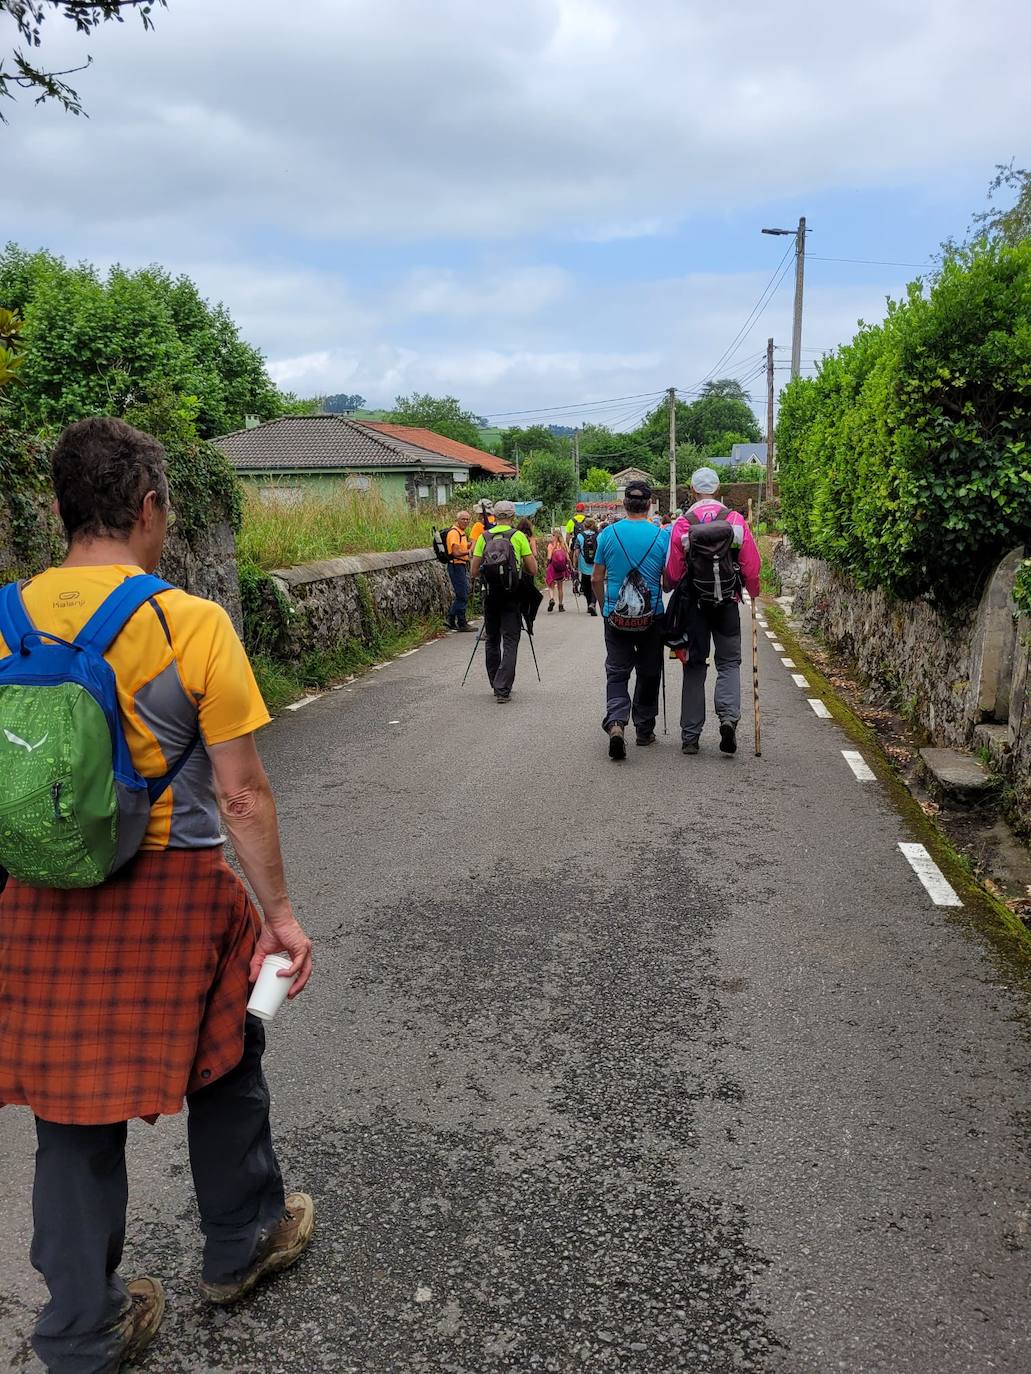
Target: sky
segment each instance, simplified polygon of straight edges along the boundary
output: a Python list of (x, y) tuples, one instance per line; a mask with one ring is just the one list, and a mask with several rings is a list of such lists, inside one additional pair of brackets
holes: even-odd
[[(806, 365), (853, 335), (859, 321), (877, 322), (948, 236), (963, 235), (999, 162), (1029, 163), (1031, 6), (1020, 0), (868, 0), (861, 5), (758, 0), (509, 0), (169, 0), (149, 34), (133, 19), (83, 40), (58, 16), (47, 20), (41, 58), (56, 68), (94, 57), (92, 68), (72, 78), (90, 118), (20, 100), (0, 130), (0, 237), (102, 266), (160, 264), (225, 304), (280, 386), (304, 395), (359, 391), (375, 407), (414, 391), (455, 394), (467, 408), (503, 424), (607, 422), (620, 429), (633, 425), (671, 384), (690, 396), (709, 375), (742, 378), (760, 407), (767, 336), (777, 343), (777, 387), (788, 379), (793, 281), (792, 240), (761, 235), (760, 229), (808, 223), (803, 344)], [(739, 334), (766, 288), (780, 280), (763, 311)], [(3, 49), (13, 46), (13, 21), (0, 15)]]

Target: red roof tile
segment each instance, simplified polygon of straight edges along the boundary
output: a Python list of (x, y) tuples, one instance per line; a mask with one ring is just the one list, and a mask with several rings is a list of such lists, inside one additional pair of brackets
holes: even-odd
[(355, 422), (366, 428), (425, 449), (436, 454), (449, 457), (500, 476), (516, 476), (515, 466), (494, 455), (421, 427), (413, 427), (385, 422), (375, 422), (362, 420)]

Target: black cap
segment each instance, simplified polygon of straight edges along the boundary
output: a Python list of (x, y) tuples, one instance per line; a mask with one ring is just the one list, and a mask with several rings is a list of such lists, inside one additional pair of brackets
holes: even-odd
[(651, 499), (653, 495), (652, 489), (648, 482), (640, 479), (634, 479), (629, 482), (625, 489), (625, 496), (641, 499)]

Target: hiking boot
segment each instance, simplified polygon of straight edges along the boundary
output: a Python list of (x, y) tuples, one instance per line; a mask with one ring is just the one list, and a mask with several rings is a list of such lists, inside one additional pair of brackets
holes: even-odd
[(549, 601), (547, 608), (547, 612), (550, 613), (554, 611), (555, 603), (553, 599)]
[(468, 624), (462, 624), (457, 626), (457, 632), (462, 633), (466, 633), (473, 632), (473, 627)]
[(720, 752), (730, 755), (735, 754), (737, 747), (736, 735), (737, 727), (737, 721), (721, 721), (720, 726)]
[(597, 616), (597, 610), (595, 606), (588, 606), (588, 614), (591, 616)]
[(563, 603), (559, 603), (558, 608), (558, 612), (562, 614), (565, 610), (565, 607)]
[(131, 1300), (131, 1306), (124, 1320), (125, 1340), (114, 1369), (118, 1370), (135, 1361), (154, 1339), (160, 1327), (165, 1308), (165, 1293), (159, 1279), (144, 1277), (129, 1282), (128, 1289)]
[(624, 724), (615, 723), (609, 726), (609, 757), (613, 760), (626, 760), (626, 747), (624, 731)]
[(697, 755), (699, 752), (699, 743), (696, 738), (691, 740), (684, 740), (682, 744), (682, 753), (686, 755)]
[(279, 1272), (293, 1265), (310, 1244), (314, 1233), (315, 1213), (313, 1199), (305, 1193), (292, 1193), (286, 1197), (286, 1210), (282, 1218), (272, 1229), (258, 1256), (247, 1271), (239, 1278), (222, 1283), (201, 1282), (201, 1292), (211, 1302), (218, 1305), (227, 1305), (240, 1299), (252, 1290), (259, 1281), (267, 1275)]
[(511, 702), (511, 692), (499, 692), (495, 693), (496, 704), (505, 704)]
[(657, 737), (654, 731), (644, 733), (638, 733), (636, 736), (636, 744), (639, 746), (649, 746), (656, 742)]

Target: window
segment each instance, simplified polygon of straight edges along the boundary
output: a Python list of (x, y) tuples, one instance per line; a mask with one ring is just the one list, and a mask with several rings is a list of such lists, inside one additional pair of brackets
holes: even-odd
[(456, 484), (467, 483), (470, 479), (468, 470), (461, 471), (456, 471), (453, 475), (453, 480)]
[(351, 474), (345, 480), (345, 488), (358, 491), (368, 491), (371, 486), (371, 478), (363, 474)]
[(417, 495), (419, 499), (428, 499), (430, 495), (430, 488), (428, 484), (419, 484), (417, 487)]
[(445, 485), (437, 485), (437, 506), (446, 506), (449, 498), (449, 488)]

